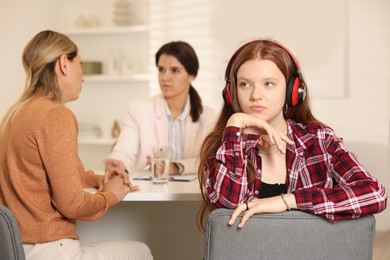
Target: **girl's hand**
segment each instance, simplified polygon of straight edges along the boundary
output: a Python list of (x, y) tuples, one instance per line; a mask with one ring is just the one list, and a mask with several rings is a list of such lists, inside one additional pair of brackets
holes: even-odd
[(268, 135), (268, 141), (271, 145), (275, 144), (277, 148), (280, 152), (284, 154), (286, 150), (286, 144), (294, 145), (294, 142), (287, 137), (284, 133), (282, 133), (275, 129), (264, 120), (255, 117), (244, 113), (234, 113), (229, 119), (225, 127), (232, 126), (238, 127), (243, 129), (244, 133), (249, 134)]
[[(234, 211), (228, 223), (229, 225), (233, 225), (240, 213), (245, 212), (238, 226), (239, 228), (243, 228), (245, 224), (250, 217), (255, 214), (264, 213), (276, 213), (283, 212), (287, 210), (287, 208), (281, 196), (280, 196), (269, 197), (271, 198), (256, 199), (246, 203), (240, 204)], [(296, 209), (297, 207), (295, 197), (293, 193), (283, 195), (290, 209)], [(248, 206), (248, 210), (246, 210), (247, 204)]]

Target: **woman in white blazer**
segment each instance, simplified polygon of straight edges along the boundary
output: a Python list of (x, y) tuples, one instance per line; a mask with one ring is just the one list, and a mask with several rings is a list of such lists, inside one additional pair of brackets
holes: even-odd
[(171, 152), (170, 174), (179, 174), (196, 173), (196, 160), (201, 144), (215, 122), (216, 114), (214, 110), (203, 105), (200, 96), (191, 84), (197, 75), (199, 64), (197, 56), (194, 50), (187, 42), (175, 41), (163, 45), (155, 55), (155, 60), (158, 71), (158, 77), (161, 93), (148, 99), (129, 102), (119, 138), (110, 155), (105, 161), (106, 171), (115, 171), (120, 172), (124, 170), (133, 171), (141, 171), (148, 165), (152, 146), (170, 146)]

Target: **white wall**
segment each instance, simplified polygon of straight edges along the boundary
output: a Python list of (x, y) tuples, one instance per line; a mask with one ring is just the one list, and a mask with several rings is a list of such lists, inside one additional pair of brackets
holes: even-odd
[[(343, 0), (321, 1), (301, 0), (289, 1), (243, 0), (239, 1), (229, 0), (151, 0), (151, 49), (155, 50), (167, 41), (181, 39), (190, 42), (197, 52), (200, 60), (200, 70), (194, 84), (205, 102), (218, 110), (222, 102), (221, 91), (224, 86), (224, 73), (227, 62), (235, 50), (243, 43), (249, 40), (261, 38), (274, 38), (289, 46), (296, 54), (300, 62), (307, 81), (314, 113), (319, 119), (333, 128), (336, 132), (359, 157), (366, 167), (390, 189), (389, 160), (389, 93), (390, 80), (389, 76), (390, 66), (390, 2), (386, 0)], [(390, 229), (390, 209), (378, 216), (378, 228)], [(159, 88), (157, 82), (152, 82), (151, 88), (155, 93)], [(153, 59), (150, 70), (155, 71)]]
[(20, 0), (2, 0), (0, 3), (0, 29), (2, 53), (2, 58), (0, 61), (0, 70), (2, 82), (0, 89), (0, 114), (3, 114), (9, 106), (20, 94), (24, 80), (24, 73), (21, 61), (22, 50), (27, 43), (38, 31), (46, 29), (52, 29), (57, 27), (57, 5), (55, 1), (41, 0), (34, 1)]
[[(322, 120), (332, 126), (336, 131), (357, 153), (376, 177), (383, 181), (390, 192), (389, 160), (389, 92), (390, 80), (389, 76), (390, 66), (390, 4), (388, 0), (375, 0), (371, 1), (361, 0), (345, 1), (347, 8), (347, 29), (346, 42), (347, 46), (346, 93), (345, 97), (334, 99), (317, 97), (313, 99), (313, 106), (315, 114)], [(0, 32), (2, 36), (1, 44), (3, 51), (0, 63), (0, 70), (2, 81), (0, 88), (0, 114), (3, 114), (6, 109), (19, 94), (21, 90), (24, 78), (20, 57), (24, 46), (33, 35), (42, 29), (60, 29), (63, 24), (58, 18), (60, 13), (58, 1), (48, 0), (36, 0), (32, 2), (27, 0), (2, 0), (0, 4)], [(205, 102), (218, 108), (221, 101), (220, 92), (223, 86), (222, 76), (224, 68), (222, 60), (220, 66), (221, 74), (213, 77), (199, 77), (196, 82), (196, 86), (208, 88), (211, 94), (206, 97)], [(390, 209), (378, 216), (378, 229), (390, 229)], [(280, 12), (264, 8), (258, 12), (270, 12), (276, 16), (269, 23), (282, 22), (287, 23), (291, 17), (279, 16)], [(302, 42), (321, 36), (323, 30), (303, 32), (296, 28), (303, 37)], [(243, 5), (241, 10), (234, 9), (232, 14), (224, 13), (226, 22), (234, 20), (235, 14), (244, 13), (247, 7)], [(213, 51), (199, 53), (200, 61), (208, 59), (208, 55)], [(194, 39), (194, 48), (201, 47), (202, 39)], [(229, 28), (218, 28), (229, 34), (237, 33)], [(207, 0), (198, 1), (208, 8), (212, 9), (213, 5), (209, 5)], [(201, 70), (211, 70), (208, 66), (201, 67), (200, 75), (209, 73)], [(106, 113), (119, 113), (111, 110), (109, 104), (106, 104)], [(90, 104), (78, 104), (77, 109), (82, 109)], [(151, 0), (155, 2), (165, 5), (163, 0)], [(330, 26), (334, 26), (330, 21), (323, 21)], [(192, 35), (187, 35), (184, 40), (190, 40)], [(182, 3), (191, 6), (188, 0)], [(293, 45), (298, 50), (299, 42)], [(332, 20), (332, 12), (327, 15)], [(232, 46), (238, 44), (227, 41)], [(164, 0), (170, 3), (174, 0)], [(247, 28), (243, 25), (237, 28)], [(210, 80), (215, 80), (211, 85)], [(306, 63), (303, 58), (302, 63)]]

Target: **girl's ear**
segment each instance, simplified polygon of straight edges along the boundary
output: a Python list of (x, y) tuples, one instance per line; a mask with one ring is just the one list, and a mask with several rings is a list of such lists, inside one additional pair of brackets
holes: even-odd
[(64, 54), (62, 55), (61, 55), (58, 61), (59, 69), (59, 70), (66, 78), (67, 74), (67, 65), (68, 59), (66, 55)]

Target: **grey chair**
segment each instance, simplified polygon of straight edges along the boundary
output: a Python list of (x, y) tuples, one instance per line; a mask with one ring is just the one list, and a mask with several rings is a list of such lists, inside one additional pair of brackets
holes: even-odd
[(274, 214), (256, 214), (250, 218), (242, 229), (237, 228), (238, 221), (232, 226), (226, 225), (233, 211), (228, 209), (217, 209), (209, 214), (206, 226), (204, 260), (236, 260), (243, 259), (280, 260), (284, 259), (291, 260), (321, 260), (325, 259), (340, 260), (367, 260), (372, 259), (373, 249), (373, 242), (375, 234), (375, 218), (371, 215), (356, 219), (339, 221), (335, 223), (331, 223), (323, 218), (299, 211), (291, 211)]
[(0, 205), (0, 260), (24, 260), (25, 256), (20, 234), (19, 228), (15, 217), (11, 211), (7, 207)]

